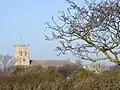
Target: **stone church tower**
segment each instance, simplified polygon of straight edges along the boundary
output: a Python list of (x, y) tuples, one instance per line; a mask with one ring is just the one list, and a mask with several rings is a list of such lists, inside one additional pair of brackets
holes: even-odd
[(19, 65), (30, 65), (30, 61), (29, 52), (29, 45), (14, 45), (14, 66)]

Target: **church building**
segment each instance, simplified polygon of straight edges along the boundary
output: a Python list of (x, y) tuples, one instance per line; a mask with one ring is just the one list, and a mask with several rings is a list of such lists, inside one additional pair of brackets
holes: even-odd
[(53, 66), (58, 66), (56, 67), (61, 66), (62, 66), (66, 64), (71, 64), (70, 60), (31, 60), (30, 58), (29, 49), (29, 45), (21, 45), (17, 44), (19, 45), (14, 45), (14, 66), (21, 65), (25, 65), (40, 66), (44, 67)]

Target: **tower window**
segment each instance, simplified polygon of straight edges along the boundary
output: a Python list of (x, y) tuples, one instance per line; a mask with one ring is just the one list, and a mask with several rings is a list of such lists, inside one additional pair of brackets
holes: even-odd
[(25, 51), (25, 56), (27, 56), (27, 51)]
[(20, 51), (20, 55), (23, 56), (22, 53), (24, 52)]
[(22, 60), (25, 62), (25, 59)]

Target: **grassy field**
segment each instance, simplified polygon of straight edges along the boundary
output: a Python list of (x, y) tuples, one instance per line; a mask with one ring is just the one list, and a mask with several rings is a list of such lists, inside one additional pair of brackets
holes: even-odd
[[(120, 90), (120, 69), (119, 67), (113, 70), (105, 72), (99, 75), (92, 72), (86, 70), (80, 67), (75, 67), (70, 69), (70, 68), (63, 67), (59, 68), (53, 67), (46, 68), (36, 67), (29, 67), (25, 68), (21, 67), (16, 67), (13, 72), (5, 73), (6, 74), (2, 73), (0, 75), (0, 90)], [(69, 76), (70, 77), (69, 79), (65, 78)], [(67, 73), (72, 72), (69, 74)]]

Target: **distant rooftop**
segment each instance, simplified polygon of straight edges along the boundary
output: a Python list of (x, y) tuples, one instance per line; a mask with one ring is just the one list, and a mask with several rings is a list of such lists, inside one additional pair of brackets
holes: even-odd
[(53, 66), (62, 66), (67, 64), (71, 64), (70, 60), (30, 60), (30, 65), (37, 66), (39, 65), (44, 67)]

